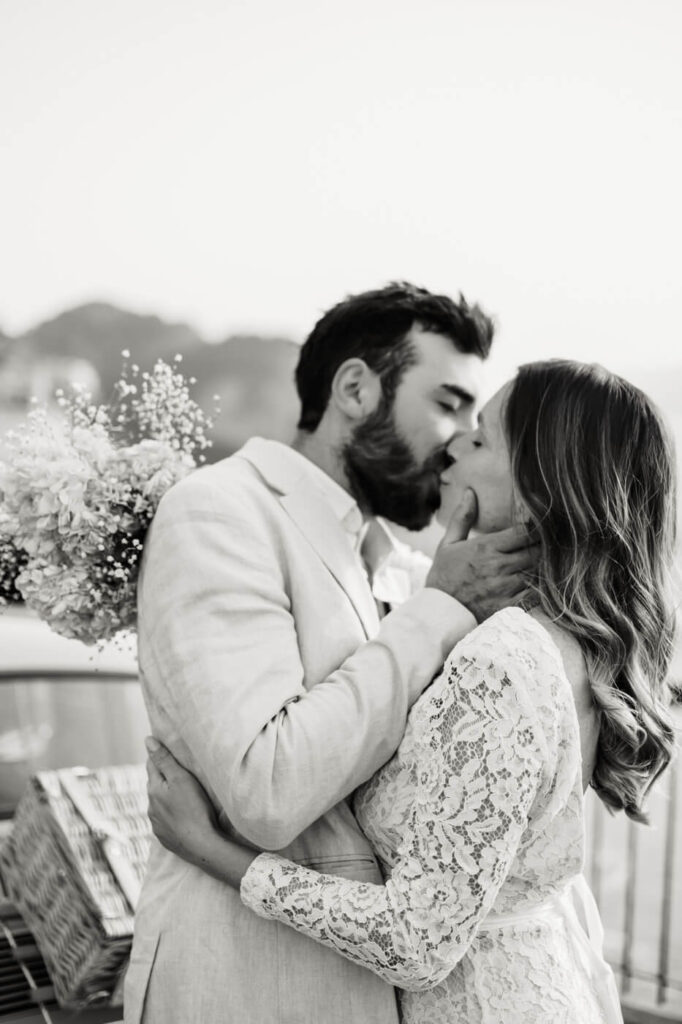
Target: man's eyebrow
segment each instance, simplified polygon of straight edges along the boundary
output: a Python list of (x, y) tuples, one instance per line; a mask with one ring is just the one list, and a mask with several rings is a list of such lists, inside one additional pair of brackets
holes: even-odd
[(440, 385), (441, 389), (469, 404), (473, 404), (476, 400), (474, 395), (465, 389), (457, 385), (446, 383)]

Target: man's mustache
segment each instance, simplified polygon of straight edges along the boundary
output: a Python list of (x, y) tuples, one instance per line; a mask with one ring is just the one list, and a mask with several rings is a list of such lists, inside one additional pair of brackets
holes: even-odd
[(434, 473), (439, 476), (449, 468), (455, 460), (448, 454), (447, 449), (442, 449), (429, 456), (425, 461), (422, 468), (424, 473)]

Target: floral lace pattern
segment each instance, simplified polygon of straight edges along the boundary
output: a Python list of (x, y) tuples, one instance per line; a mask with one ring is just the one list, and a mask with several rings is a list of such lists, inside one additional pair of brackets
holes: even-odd
[(603, 1018), (560, 920), (540, 919), (478, 929), (488, 914), (522, 913), (560, 890), (582, 868), (583, 842), (580, 740), (572, 695), (559, 652), (546, 629), (519, 609), (505, 609), (481, 625), (454, 649), (443, 671), (412, 708), (403, 741), (393, 758), (355, 795), (355, 812), (381, 863), (387, 880), (383, 887), (321, 874), (268, 853), (258, 857), (242, 880), (242, 900), (258, 914), (284, 922), (401, 987), (401, 1010), (405, 1024), (510, 1024), (515, 1021), (561, 1024), (598, 1024)]

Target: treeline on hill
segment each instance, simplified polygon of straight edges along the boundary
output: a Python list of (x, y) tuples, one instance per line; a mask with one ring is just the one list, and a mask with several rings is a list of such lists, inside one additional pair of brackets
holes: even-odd
[(178, 352), (184, 357), (181, 366), (184, 375), (198, 378), (191, 393), (207, 412), (214, 407), (213, 395), (219, 395), (221, 412), (216, 422), (210, 460), (221, 458), (237, 449), (248, 437), (256, 434), (286, 441), (292, 437), (299, 407), (292, 378), (298, 355), (298, 344), (285, 338), (250, 335), (231, 336), (218, 343), (208, 343), (187, 324), (167, 322), (156, 316), (136, 314), (105, 303), (92, 303), (68, 310), (13, 339), (0, 331), (0, 405), (20, 401), (36, 378), (62, 384), (69, 367), (81, 361), (93, 367), (99, 380), (99, 398), (106, 401), (121, 370), (121, 351), (127, 349), (141, 369), (150, 369), (158, 357), (170, 362)]

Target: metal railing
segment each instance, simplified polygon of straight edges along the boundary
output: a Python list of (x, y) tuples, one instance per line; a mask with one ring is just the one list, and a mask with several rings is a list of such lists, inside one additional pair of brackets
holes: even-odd
[[(588, 836), (586, 873), (600, 910), (605, 930), (605, 953), (617, 977), (626, 1021), (653, 1024), (658, 1021), (682, 1021), (682, 793), (679, 757), (663, 776), (651, 794), (648, 808), (651, 824), (646, 826), (632, 822), (623, 815), (611, 816), (592, 792), (588, 798)], [(675, 712), (678, 728), (682, 727), (682, 708), (678, 706)]]
[(57, 1004), (47, 968), (37, 947), (34, 938), (14, 905), (3, 897), (0, 881), (0, 1021), (7, 1024), (92, 1024), (123, 1024), (121, 1007), (90, 1007), (78, 1012), (61, 1009)]

